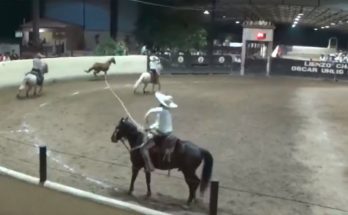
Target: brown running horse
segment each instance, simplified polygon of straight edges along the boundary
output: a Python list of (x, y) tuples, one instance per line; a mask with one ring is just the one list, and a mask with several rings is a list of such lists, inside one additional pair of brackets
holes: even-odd
[(102, 71), (106, 76), (108, 69), (109, 71), (109, 68), (112, 63), (116, 64), (116, 62), (114, 58), (113, 57), (111, 58), (106, 62), (104, 63), (94, 63), (92, 67), (91, 67), (87, 70), (84, 72), (88, 73), (94, 70), (93, 74), (95, 75), (93, 76), (97, 76), (98, 73)]
[[(178, 169), (184, 174), (185, 180), (189, 188), (189, 196), (187, 202), (189, 205), (196, 197), (196, 190), (200, 184), (200, 191), (202, 195), (208, 186), (211, 178), (213, 167), (213, 158), (210, 152), (196, 145), (189, 141), (178, 140), (176, 144), (175, 149), (171, 156), (171, 161), (169, 162), (165, 159), (163, 159), (164, 153), (163, 147), (159, 144), (150, 149), (150, 156), (155, 167), (162, 170)], [(145, 164), (139, 148), (144, 140), (144, 134), (140, 131), (138, 131), (137, 127), (128, 120), (128, 118), (124, 119), (122, 118), (116, 128), (111, 137), (112, 142), (116, 143), (120, 140), (127, 139), (131, 148), (130, 157), (132, 164), (132, 176), (129, 190), (129, 194), (132, 194), (134, 187), (134, 183), (137, 177), (139, 170), (143, 168)], [(151, 189), (150, 185), (151, 181), (151, 172), (145, 172), (147, 188), (147, 196), (151, 196)], [(200, 180), (196, 174), (197, 169), (203, 161), (202, 175)]]

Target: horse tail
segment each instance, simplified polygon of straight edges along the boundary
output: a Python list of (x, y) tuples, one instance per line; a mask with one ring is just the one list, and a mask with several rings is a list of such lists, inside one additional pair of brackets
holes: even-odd
[(139, 85), (142, 81), (144, 76), (144, 73), (142, 73), (138, 80), (136, 82), (133, 87), (134, 90), (137, 89)]
[(200, 187), (200, 192), (203, 194), (205, 191), (210, 181), (212, 173), (213, 165), (213, 158), (210, 152), (204, 149), (201, 149), (202, 155), (203, 155), (204, 165), (203, 167), (201, 180)]

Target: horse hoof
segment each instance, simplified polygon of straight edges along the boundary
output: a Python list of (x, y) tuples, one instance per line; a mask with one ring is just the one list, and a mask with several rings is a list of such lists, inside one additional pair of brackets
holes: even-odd
[(151, 198), (151, 194), (149, 194), (147, 193), (144, 197), (145, 200), (147, 200)]
[(128, 191), (127, 195), (128, 194), (130, 196), (134, 195), (133, 194), (133, 191)]
[(194, 199), (193, 202), (195, 205), (203, 205), (204, 204), (203, 199), (197, 198), (198, 199)]
[(185, 210), (189, 210), (190, 209), (190, 205), (188, 204), (184, 204), (186, 205), (182, 205), (182, 208)]

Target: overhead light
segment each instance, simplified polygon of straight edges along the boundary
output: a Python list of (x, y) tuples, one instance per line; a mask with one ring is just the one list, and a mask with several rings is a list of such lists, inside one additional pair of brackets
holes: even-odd
[(235, 21), (236, 24), (240, 24), (240, 21)]
[(294, 25), (298, 24), (298, 21), (294, 21), (293, 24), (296, 24)]
[(333, 26), (337, 25), (335, 23), (331, 23), (332, 27)]
[(221, 17), (224, 19), (227, 17), (225, 16)]
[(301, 19), (298, 17), (294, 19), (297, 21), (299, 21)]
[(314, 31), (318, 31), (318, 28), (314, 28)]
[(304, 14), (303, 13), (299, 13), (298, 16), (303, 16)]
[(326, 27), (322, 26), (321, 29), (324, 29)]
[(297, 26), (294, 24), (293, 23), (292, 28), (295, 28)]
[(211, 13), (207, 10), (205, 10), (204, 13), (205, 15), (209, 15)]
[(331, 27), (329, 26), (325, 26), (326, 29), (327, 27), (327, 29)]

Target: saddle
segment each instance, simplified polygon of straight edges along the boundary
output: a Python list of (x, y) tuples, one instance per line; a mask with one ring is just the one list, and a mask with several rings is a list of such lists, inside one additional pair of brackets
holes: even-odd
[(160, 151), (164, 153), (163, 161), (164, 160), (165, 160), (170, 163), (171, 161), (171, 156), (174, 151), (176, 151), (179, 153), (181, 153), (182, 144), (180, 139), (175, 136), (170, 134), (171, 135), (163, 136), (154, 136), (153, 139), (155, 143), (155, 144), (159, 149)]
[(37, 85), (42, 86), (44, 79), (44, 77), (41, 71), (36, 69), (32, 69), (29, 73), (26, 74), (32, 74), (36, 76), (37, 78)]

